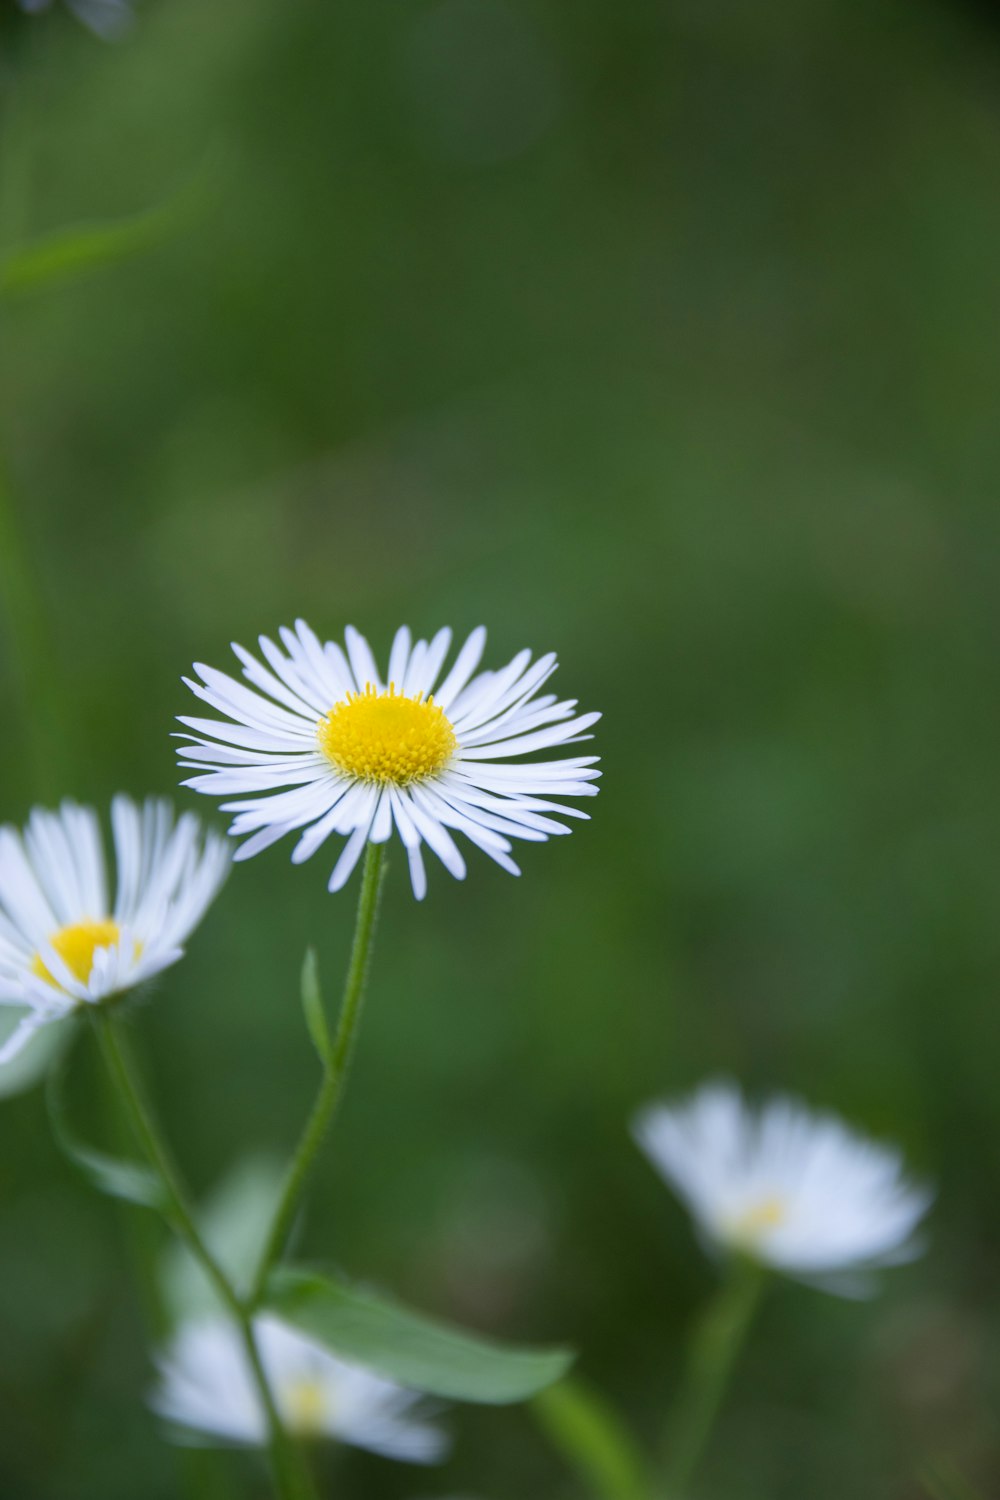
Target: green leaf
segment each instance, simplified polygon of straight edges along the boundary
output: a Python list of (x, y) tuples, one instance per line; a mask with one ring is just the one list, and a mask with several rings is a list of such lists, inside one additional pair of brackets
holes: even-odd
[(563, 1376), (575, 1357), (569, 1349), (520, 1347), (486, 1340), (408, 1310), (375, 1291), (301, 1271), (279, 1268), (268, 1281), (263, 1305), (346, 1360), (358, 1363), (416, 1390), (442, 1397), (486, 1404), (506, 1404), (525, 1400)]
[(534, 1415), (552, 1443), (588, 1485), (593, 1494), (603, 1500), (648, 1500), (650, 1489), (644, 1460), (631, 1436), (612, 1407), (598, 1392), (575, 1381), (563, 1381), (537, 1395), (532, 1402)]
[[(72, 1021), (55, 1021), (39, 1028), (21, 1052), (0, 1068), (0, 1098), (10, 1097), (26, 1091), (42, 1081), (55, 1059), (68, 1043), (72, 1032)], [(7, 1040), (22, 1018), (23, 1012), (3, 1006), (0, 1010), (0, 1045)]]
[(169, 1204), (160, 1176), (146, 1165), (113, 1156), (89, 1145), (78, 1138), (70, 1123), (64, 1096), (64, 1082), (70, 1050), (66, 1049), (59, 1055), (49, 1071), (47, 1086), (47, 1102), (53, 1131), (59, 1146), (97, 1189), (111, 1196), (164, 1212)]
[(332, 1044), (319, 981), (318, 963), (315, 951), (311, 946), (306, 952), (301, 973), (301, 992), (302, 1004), (308, 1030), (324, 1068), (330, 1065), (332, 1054)]
[[(249, 1293), (281, 1191), (284, 1173), (278, 1160), (260, 1155), (246, 1158), (232, 1171), (197, 1215), (199, 1231), (240, 1297)], [(218, 1312), (220, 1304), (217, 1292), (202, 1267), (179, 1240), (168, 1245), (161, 1263), (161, 1280), (166, 1306), (175, 1321)]]
[(82, 223), (55, 230), (14, 248), (0, 259), (0, 298), (44, 290), (70, 282), (92, 271), (129, 259), (153, 247), (184, 226), (207, 199), (208, 167), (203, 167), (196, 175), (165, 202), (149, 210), (113, 221)]

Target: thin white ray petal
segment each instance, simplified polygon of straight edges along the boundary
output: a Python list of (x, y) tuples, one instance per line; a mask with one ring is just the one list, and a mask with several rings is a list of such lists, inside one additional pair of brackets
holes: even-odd
[(366, 639), (350, 624), (345, 631), (345, 642), (357, 690), (362, 693), (369, 683), (380, 689), (383, 686), (372, 651)]
[[(307, 667), (303, 670), (300, 652), (296, 655), (284, 651), (266, 635), (258, 637), (258, 645), (262, 654), (276, 675), (320, 717), (329, 707), (327, 700), (328, 694), (322, 682), (318, 681), (314, 672)], [(285, 627), (281, 627), (280, 636), (296, 643), (296, 636)]]
[(244, 676), (254, 687), (268, 695), (298, 717), (309, 720), (315, 718), (315, 710), (311, 704), (277, 675), (266, 667), (250, 652), (234, 641), (231, 648), (241, 664)]
[(329, 879), (328, 890), (333, 893), (341, 889), (350, 877), (361, 855), (368, 840), (368, 827), (362, 824), (350, 835)]
[(205, 664), (196, 662), (193, 669), (202, 679), (204, 686), (188, 678), (182, 679), (189, 688), (205, 701), (235, 720), (266, 729), (301, 731), (303, 718), (310, 718), (308, 706), (304, 704), (292, 709), (259, 692), (240, 683), (235, 678)]
[(494, 691), (485, 695), (482, 701), (455, 717), (456, 732), (462, 737), (468, 731), (478, 730), (494, 719), (503, 719), (507, 712), (526, 702), (531, 696), (556, 671), (557, 661), (555, 653), (549, 653), (537, 661), (498, 694)]
[(425, 697), (431, 694), (451, 645), (453, 631), (448, 627), (442, 627), (431, 640), (423, 662), (419, 678), (414, 685), (414, 691), (422, 693)]
[(370, 840), (374, 843), (385, 843), (389, 838), (392, 831), (392, 812), (391, 801), (388, 787), (383, 787), (380, 793), (370, 833)]
[(486, 630), (484, 626), (478, 626), (472, 631), (460, 650), (455, 662), (435, 695), (435, 700), (444, 711), (448, 712), (456, 697), (464, 689), (482, 656), (486, 639)]
[(242, 746), (247, 749), (285, 753), (315, 746), (315, 731), (311, 733), (305, 725), (300, 729), (281, 733), (260, 731), (246, 726), (208, 719), (179, 715), (177, 720), (200, 735), (205, 735), (225, 743)]
[(408, 811), (420, 835), (456, 879), (464, 879), (466, 872), (464, 859), (444, 825), (424, 808), (418, 800), (419, 794), (418, 788), (409, 788), (409, 799), (404, 795)]
[(13, 1060), (30, 1041), (38, 1029), (46, 1023), (46, 1018), (34, 1012), (23, 1018), (0, 1048), (0, 1067)]
[(462, 760), (473, 760), (522, 755), (558, 744), (572, 743), (591, 737), (583, 732), (600, 719), (599, 712), (580, 716), (566, 723), (514, 738), (461, 749)]
[(343, 660), (342, 654), (332, 653), (325, 647), (304, 620), (297, 619), (296, 630), (301, 649), (313, 672), (318, 691), (331, 697), (328, 708), (345, 696), (351, 685), (350, 674), (342, 664)]
[(406, 696), (415, 696), (418, 689), (418, 684), (422, 677), (424, 665), (428, 652), (428, 643), (424, 639), (420, 639), (415, 642), (408, 661), (406, 674), (403, 681), (402, 690)]
[(336, 800), (322, 817), (302, 834), (292, 853), (292, 863), (299, 864), (308, 860), (333, 833), (338, 831), (342, 815), (340, 803), (352, 788), (350, 784), (345, 783), (338, 795)]
[(532, 655), (531, 650), (523, 649), (503, 668), (496, 672), (481, 674), (456, 698), (449, 713), (453, 723), (480, 722), (488, 716), (492, 707), (522, 676), (530, 664)]
[(407, 851), (411, 884), (415, 898), (419, 901), (425, 898), (427, 891), (427, 878), (421, 850), (419, 844), (407, 846)]
[(411, 647), (411, 633), (409, 627), (404, 625), (397, 630), (390, 652), (388, 670), (388, 682), (396, 686), (397, 691), (400, 691), (405, 678)]

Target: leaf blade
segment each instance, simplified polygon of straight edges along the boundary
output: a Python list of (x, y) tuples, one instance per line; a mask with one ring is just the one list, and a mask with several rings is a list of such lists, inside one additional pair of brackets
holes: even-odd
[(332, 1059), (332, 1042), (320, 985), (317, 955), (314, 948), (310, 947), (306, 950), (301, 973), (301, 1001), (308, 1031), (321, 1061), (325, 1067), (329, 1067)]
[(166, 1214), (169, 1210), (169, 1199), (160, 1175), (145, 1164), (114, 1156), (88, 1144), (80, 1139), (70, 1123), (64, 1088), (64, 1082), (71, 1048), (60, 1054), (49, 1070), (46, 1091), (46, 1099), (54, 1136), (61, 1149), (93, 1186), (107, 1195)]
[(526, 1347), (500, 1344), (411, 1311), (376, 1291), (289, 1268), (280, 1268), (270, 1278), (265, 1293), (265, 1306), (342, 1358), (364, 1366), (413, 1389), (439, 1397), (490, 1405), (504, 1405), (524, 1400), (561, 1378), (574, 1360), (573, 1351), (560, 1347)]
[(114, 220), (83, 221), (40, 234), (0, 255), (0, 301), (67, 284), (87, 274), (147, 252), (195, 219), (208, 199), (208, 190), (217, 171), (214, 152), (170, 197), (152, 207)]

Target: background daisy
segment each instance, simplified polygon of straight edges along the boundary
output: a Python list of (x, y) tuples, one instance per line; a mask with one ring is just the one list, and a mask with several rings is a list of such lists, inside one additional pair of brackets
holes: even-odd
[(198, 819), (187, 813), (175, 822), (169, 802), (151, 798), (140, 806), (121, 794), (112, 801), (111, 817), (115, 854), (115, 893), (111, 896), (99, 819), (94, 811), (66, 800), (56, 812), (34, 809), (23, 833), (8, 825), (0, 829), (0, 1004), (25, 1008), (26, 1014), (0, 1050), (0, 1064), (18, 1053), (39, 1026), (62, 1018), (82, 1005), (98, 1003), (136, 987), (181, 958), (184, 944), (224, 881), (230, 857), (225, 839), (211, 831), (203, 835)]
[(415, 643), (405, 625), (396, 633), (383, 675), (365, 638), (348, 626), (344, 650), (334, 642), (321, 643), (302, 619), (294, 629), (280, 629), (281, 645), (260, 637), (261, 660), (234, 644), (249, 688), (212, 667), (195, 664), (200, 682), (184, 679), (193, 692), (230, 721), (182, 716), (180, 721), (193, 731), (179, 751), (181, 765), (201, 772), (184, 784), (206, 793), (240, 799), (222, 805), (236, 815), (229, 832), (245, 840), (234, 858), (245, 860), (293, 831), (300, 834), (291, 858), (298, 864), (312, 856), (331, 835), (346, 839), (328, 883), (332, 892), (344, 886), (368, 841), (384, 843), (395, 829), (407, 851), (414, 894), (420, 899), (427, 890), (422, 848), (426, 844), (457, 879), (465, 876), (465, 861), (451, 833), (456, 830), (513, 875), (520, 872), (510, 855), (513, 839), (539, 841), (570, 830), (550, 814), (585, 817), (585, 813), (551, 798), (595, 796), (595, 755), (526, 762), (520, 757), (585, 740), (599, 713), (576, 714), (576, 702), (539, 692), (556, 668), (556, 656), (521, 651), (500, 670), (476, 672), (487, 636), (482, 626), (471, 632), (448, 671), (443, 671), (453, 635), (448, 628)]
[(699, 1228), (712, 1244), (748, 1255), (773, 1268), (849, 1296), (870, 1290), (869, 1270), (911, 1259), (918, 1251), (912, 1234), (931, 1203), (930, 1192), (907, 1181), (898, 1151), (865, 1139), (832, 1115), (814, 1113), (792, 1098), (776, 1097), (757, 1111), (747, 1106), (735, 1085), (713, 1082), (679, 1104), (650, 1107), (637, 1115), (633, 1131), (640, 1146), (689, 1208)]
[[(437, 1427), (412, 1415), (424, 1398), (363, 1368), (339, 1360), (321, 1346), (267, 1314), (253, 1322), (260, 1356), (286, 1430), (304, 1438), (330, 1438), (395, 1459), (416, 1463), (433, 1463), (445, 1455), (448, 1440)], [(238, 1332), (226, 1319), (208, 1319), (182, 1325), (159, 1363), (160, 1380), (151, 1400), (156, 1412), (181, 1427), (233, 1443), (262, 1446), (268, 1441), (267, 1423)]]

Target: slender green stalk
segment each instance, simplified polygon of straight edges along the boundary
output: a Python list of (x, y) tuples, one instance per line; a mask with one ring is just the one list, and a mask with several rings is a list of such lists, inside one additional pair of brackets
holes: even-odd
[(355, 1042), (363, 1004), (384, 868), (384, 845), (369, 843), (366, 852), (353, 941), (336, 1035), (324, 1068), (323, 1078), (311, 1112), (285, 1177), (281, 1195), (264, 1249), (261, 1255), (249, 1300), (251, 1308), (260, 1301), (269, 1273), (283, 1252), (299, 1202), (317, 1153), (341, 1098)]
[(649, 1474), (645, 1460), (631, 1434), (609, 1402), (595, 1389), (570, 1376), (532, 1397), (530, 1408), (537, 1422), (554, 1447), (584, 1482), (595, 1500), (652, 1500)]
[(762, 1292), (765, 1274), (759, 1264), (743, 1256), (732, 1262), (727, 1280), (710, 1304), (696, 1330), (682, 1387), (669, 1429), (666, 1472), (668, 1500), (682, 1500), (709, 1439), (738, 1356), (740, 1352)]
[(162, 1182), (167, 1202), (165, 1217), (206, 1273), (239, 1330), (266, 1417), (269, 1435), (269, 1456), (276, 1489), (281, 1500), (314, 1500), (314, 1490), (301, 1456), (285, 1432), (260, 1357), (253, 1330), (251, 1316), (200, 1233), (186, 1189), (154, 1119), (130, 1052), (111, 1012), (100, 1007), (95, 1016), (100, 1043), (112, 1081), (118, 1091), (139, 1145)]

